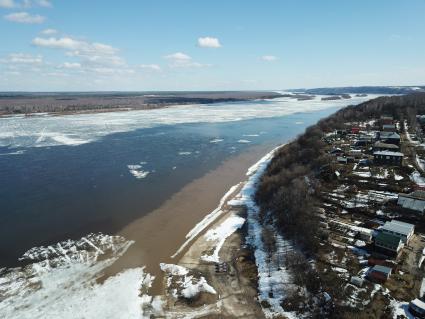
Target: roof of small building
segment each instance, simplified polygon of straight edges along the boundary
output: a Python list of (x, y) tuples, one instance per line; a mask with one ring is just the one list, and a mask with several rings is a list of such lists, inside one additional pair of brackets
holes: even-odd
[(392, 222), (386, 222), (384, 226), (383, 227), (384, 230), (391, 231), (401, 234), (406, 235), (406, 236), (411, 233), (414, 229), (414, 225), (412, 224), (407, 223), (395, 220), (390, 221)]
[(375, 141), (374, 147), (381, 148), (393, 149), (397, 150), (400, 148), (397, 145), (388, 143), (385, 143), (378, 141), (376, 143)]
[(425, 201), (425, 191), (419, 190), (415, 190), (417, 191), (413, 191), (412, 193), (409, 194), (414, 197), (424, 199)]
[(421, 197), (415, 196), (414, 193), (410, 193), (412, 194), (399, 194), (398, 203), (400, 205), (404, 208), (418, 211), (423, 212), (425, 211), (425, 199)]
[(417, 299), (415, 299), (413, 300), (409, 303), (421, 309), (424, 309), (425, 311), (425, 302), (421, 301), (423, 300)]
[(394, 132), (390, 132), (383, 131), (379, 132), (380, 139), (381, 138), (385, 138), (400, 139), (400, 135)]
[(388, 267), (379, 265), (375, 265), (372, 269), (372, 271), (375, 271), (383, 273), (389, 275), (391, 273), (392, 269)]
[(399, 157), (403, 157), (404, 155), (404, 154), (400, 152), (386, 151), (377, 151), (372, 154), (374, 155), (379, 155), (388, 156)]
[(394, 235), (382, 232), (380, 232), (377, 236), (375, 240), (377, 242), (378, 242), (391, 246), (397, 246), (397, 248), (400, 244), (401, 239), (398, 237)]

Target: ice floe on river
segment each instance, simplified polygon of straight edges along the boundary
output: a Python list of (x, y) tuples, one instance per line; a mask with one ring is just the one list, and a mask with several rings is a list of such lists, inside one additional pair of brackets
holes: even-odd
[(0, 146), (13, 148), (22, 147), (40, 147), (64, 145), (75, 146), (96, 141), (104, 136), (115, 133), (134, 131), (138, 129), (156, 127), (162, 125), (170, 125), (201, 122), (212, 123), (247, 120), (257, 118), (268, 118), (282, 116), (301, 112), (312, 112), (332, 107), (343, 107), (350, 104), (357, 104), (376, 97), (374, 94), (366, 97), (353, 97), (349, 100), (322, 101), (320, 95), (309, 101), (299, 101), (295, 99), (284, 97), (267, 101), (257, 101), (233, 103), (221, 103), (209, 105), (185, 105), (159, 109), (100, 113), (57, 116), (46, 115), (40, 116), (9, 116), (0, 118)]
[(140, 164), (136, 164), (128, 165), (127, 166), (129, 170), (130, 174), (132, 174), (135, 178), (140, 179), (146, 178), (150, 172), (148, 171), (143, 170), (143, 165), (147, 163), (145, 162), (140, 162)]
[(124, 312), (126, 318), (149, 318), (149, 314), (158, 312), (158, 302), (154, 303), (152, 298), (146, 294), (147, 290), (151, 285), (154, 277), (144, 271), (142, 267), (126, 270), (101, 282), (96, 281), (102, 276), (103, 270), (109, 266), (125, 252), (132, 243), (119, 236), (112, 236), (100, 234), (91, 234), (78, 240), (69, 240), (45, 247), (36, 247), (29, 250), (22, 256), (21, 260), (27, 262), (26, 266), (9, 269), (1, 269), (0, 274), (0, 312), (4, 318), (15, 319), (60, 318), (64, 319), (73, 318), (121, 318)]

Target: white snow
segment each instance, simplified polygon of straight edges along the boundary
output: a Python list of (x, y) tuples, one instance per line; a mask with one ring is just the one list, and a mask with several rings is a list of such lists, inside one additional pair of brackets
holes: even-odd
[(177, 298), (181, 296), (185, 298), (192, 298), (203, 292), (214, 294), (217, 294), (214, 288), (207, 283), (206, 279), (202, 276), (197, 279), (194, 275), (190, 275), (188, 269), (182, 266), (171, 264), (160, 263), (161, 270), (165, 272), (168, 276), (167, 281), (167, 287), (172, 289), (172, 295)]
[(240, 183), (239, 184), (232, 186), (229, 190), (221, 199), (218, 207), (213, 211), (204, 217), (200, 222), (196, 224), (194, 228), (192, 228), (186, 236), (186, 240), (180, 247), (170, 258), (175, 258), (187, 245), (220, 216), (224, 213), (221, 209), (224, 204), (228, 199), (236, 190), (239, 187)]
[(212, 255), (205, 255), (201, 256), (201, 260), (212, 262), (218, 262), (220, 261), (219, 257), (219, 253), (226, 239), (238, 229), (241, 228), (245, 221), (245, 219), (234, 214), (233, 214), (217, 227), (213, 229), (208, 230), (204, 236), (207, 241), (215, 241), (215, 246)]
[(409, 176), (412, 181), (417, 185), (421, 187), (425, 187), (425, 178), (421, 176), (421, 174), (417, 171), (415, 171)]
[(399, 175), (395, 172), (394, 173), (394, 180), (399, 181), (399, 180), (403, 180), (405, 178), (403, 176)]
[(194, 282), (188, 278), (183, 284), (184, 289), (181, 291), (182, 295), (186, 298), (192, 298), (199, 294), (201, 292), (206, 292), (212, 294), (216, 294), (216, 292), (213, 287), (209, 285), (204, 277), (201, 277), (196, 283), (192, 283)]
[(291, 244), (279, 235), (276, 235), (276, 258), (269, 258), (269, 254), (264, 247), (262, 236), (262, 226), (258, 219), (258, 208), (255, 203), (253, 198), (258, 180), (263, 174), (274, 154), (281, 147), (277, 147), (262, 158), (248, 170), (249, 179), (236, 197), (227, 203), (231, 205), (247, 207), (247, 223), (248, 229), (247, 242), (253, 247), (258, 273), (258, 279), (259, 301), (267, 301), (270, 306), (262, 309), (267, 318), (272, 318), (277, 315), (281, 315), (291, 319), (297, 317), (296, 313), (286, 311), (282, 308), (281, 304), (288, 290), (292, 288), (291, 277), (285, 267), (281, 267), (284, 260), (285, 252), (291, 251), (293, 248)]
[(174, 276), (180, 275), (178, 276), (183, 276), (188, 274), (188, 270), (185, 267), (173, 264), (160, 263), (160, 266), (161, 270), (165, 272)]
[(353, 174), (364, 178), (370, 178), (372, 176), (370, 171), (365, 172), (359, 171), (354, 171)]
[(425, 172), (425, 160), (421, 159), (416, 153), (415, 160), (416, 158), (416, 162), (418, 166), (422, 172)]
[(375, 174), (374, 177), (378, 179), (384, 179), (388, 178), (389, 175), (388, 170), (389, 169), (383, 169), (382, 172)]

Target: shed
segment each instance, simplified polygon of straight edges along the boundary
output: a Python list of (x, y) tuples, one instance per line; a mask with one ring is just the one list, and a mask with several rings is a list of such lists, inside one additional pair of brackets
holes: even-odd
[(425, 192), (421, 191), (416, 191), (409, 194), (405, 194), (401, 193), (399, 194), (397, 204), (403, 207), (403, 208), (418, 212), (423, 215), (425, 211), (425, 199), (423, 195), (421, 194), (425, 193)]
[(379, 265), (375, 265), (369, 272), (368, 274), (368, 278), (374, 281), (380, 282), (384, 282), (390, 277), (392, 270), (391, 268), (384, 266)]
[(350, 280), (350, 283), (358, 287), (362, 287), (364, 282), (364, 279), (360, 277), (356, 276), (352, 276)]

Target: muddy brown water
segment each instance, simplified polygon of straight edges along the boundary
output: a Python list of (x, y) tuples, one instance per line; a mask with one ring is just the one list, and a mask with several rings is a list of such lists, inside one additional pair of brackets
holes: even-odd
[(174, 194), (158, 208), (146, 215), (132, 222), (117, 233), (122, 236), (135, 242), (123, 256), (109, 268), (105, 272), (104, 279), (125, 269), (144, 266), (148, 272), (156, 277), (151, 291), (152, 295), (162, 293), (162, 281), (163, 275), (159, 267), (160, 262), (171, 263), (177, 263), (178, 257), (170, 258), (185, 241), (186, 234), (201, 220), (218, 206), (221, 198), (231, 187), (246, 179), (247, 169), (254, 164), (265, 154), (275, 147), (271, 145), (263, 145), (250, 148), (245, 152), (223, 162), (220, 166), (188, 184)]

